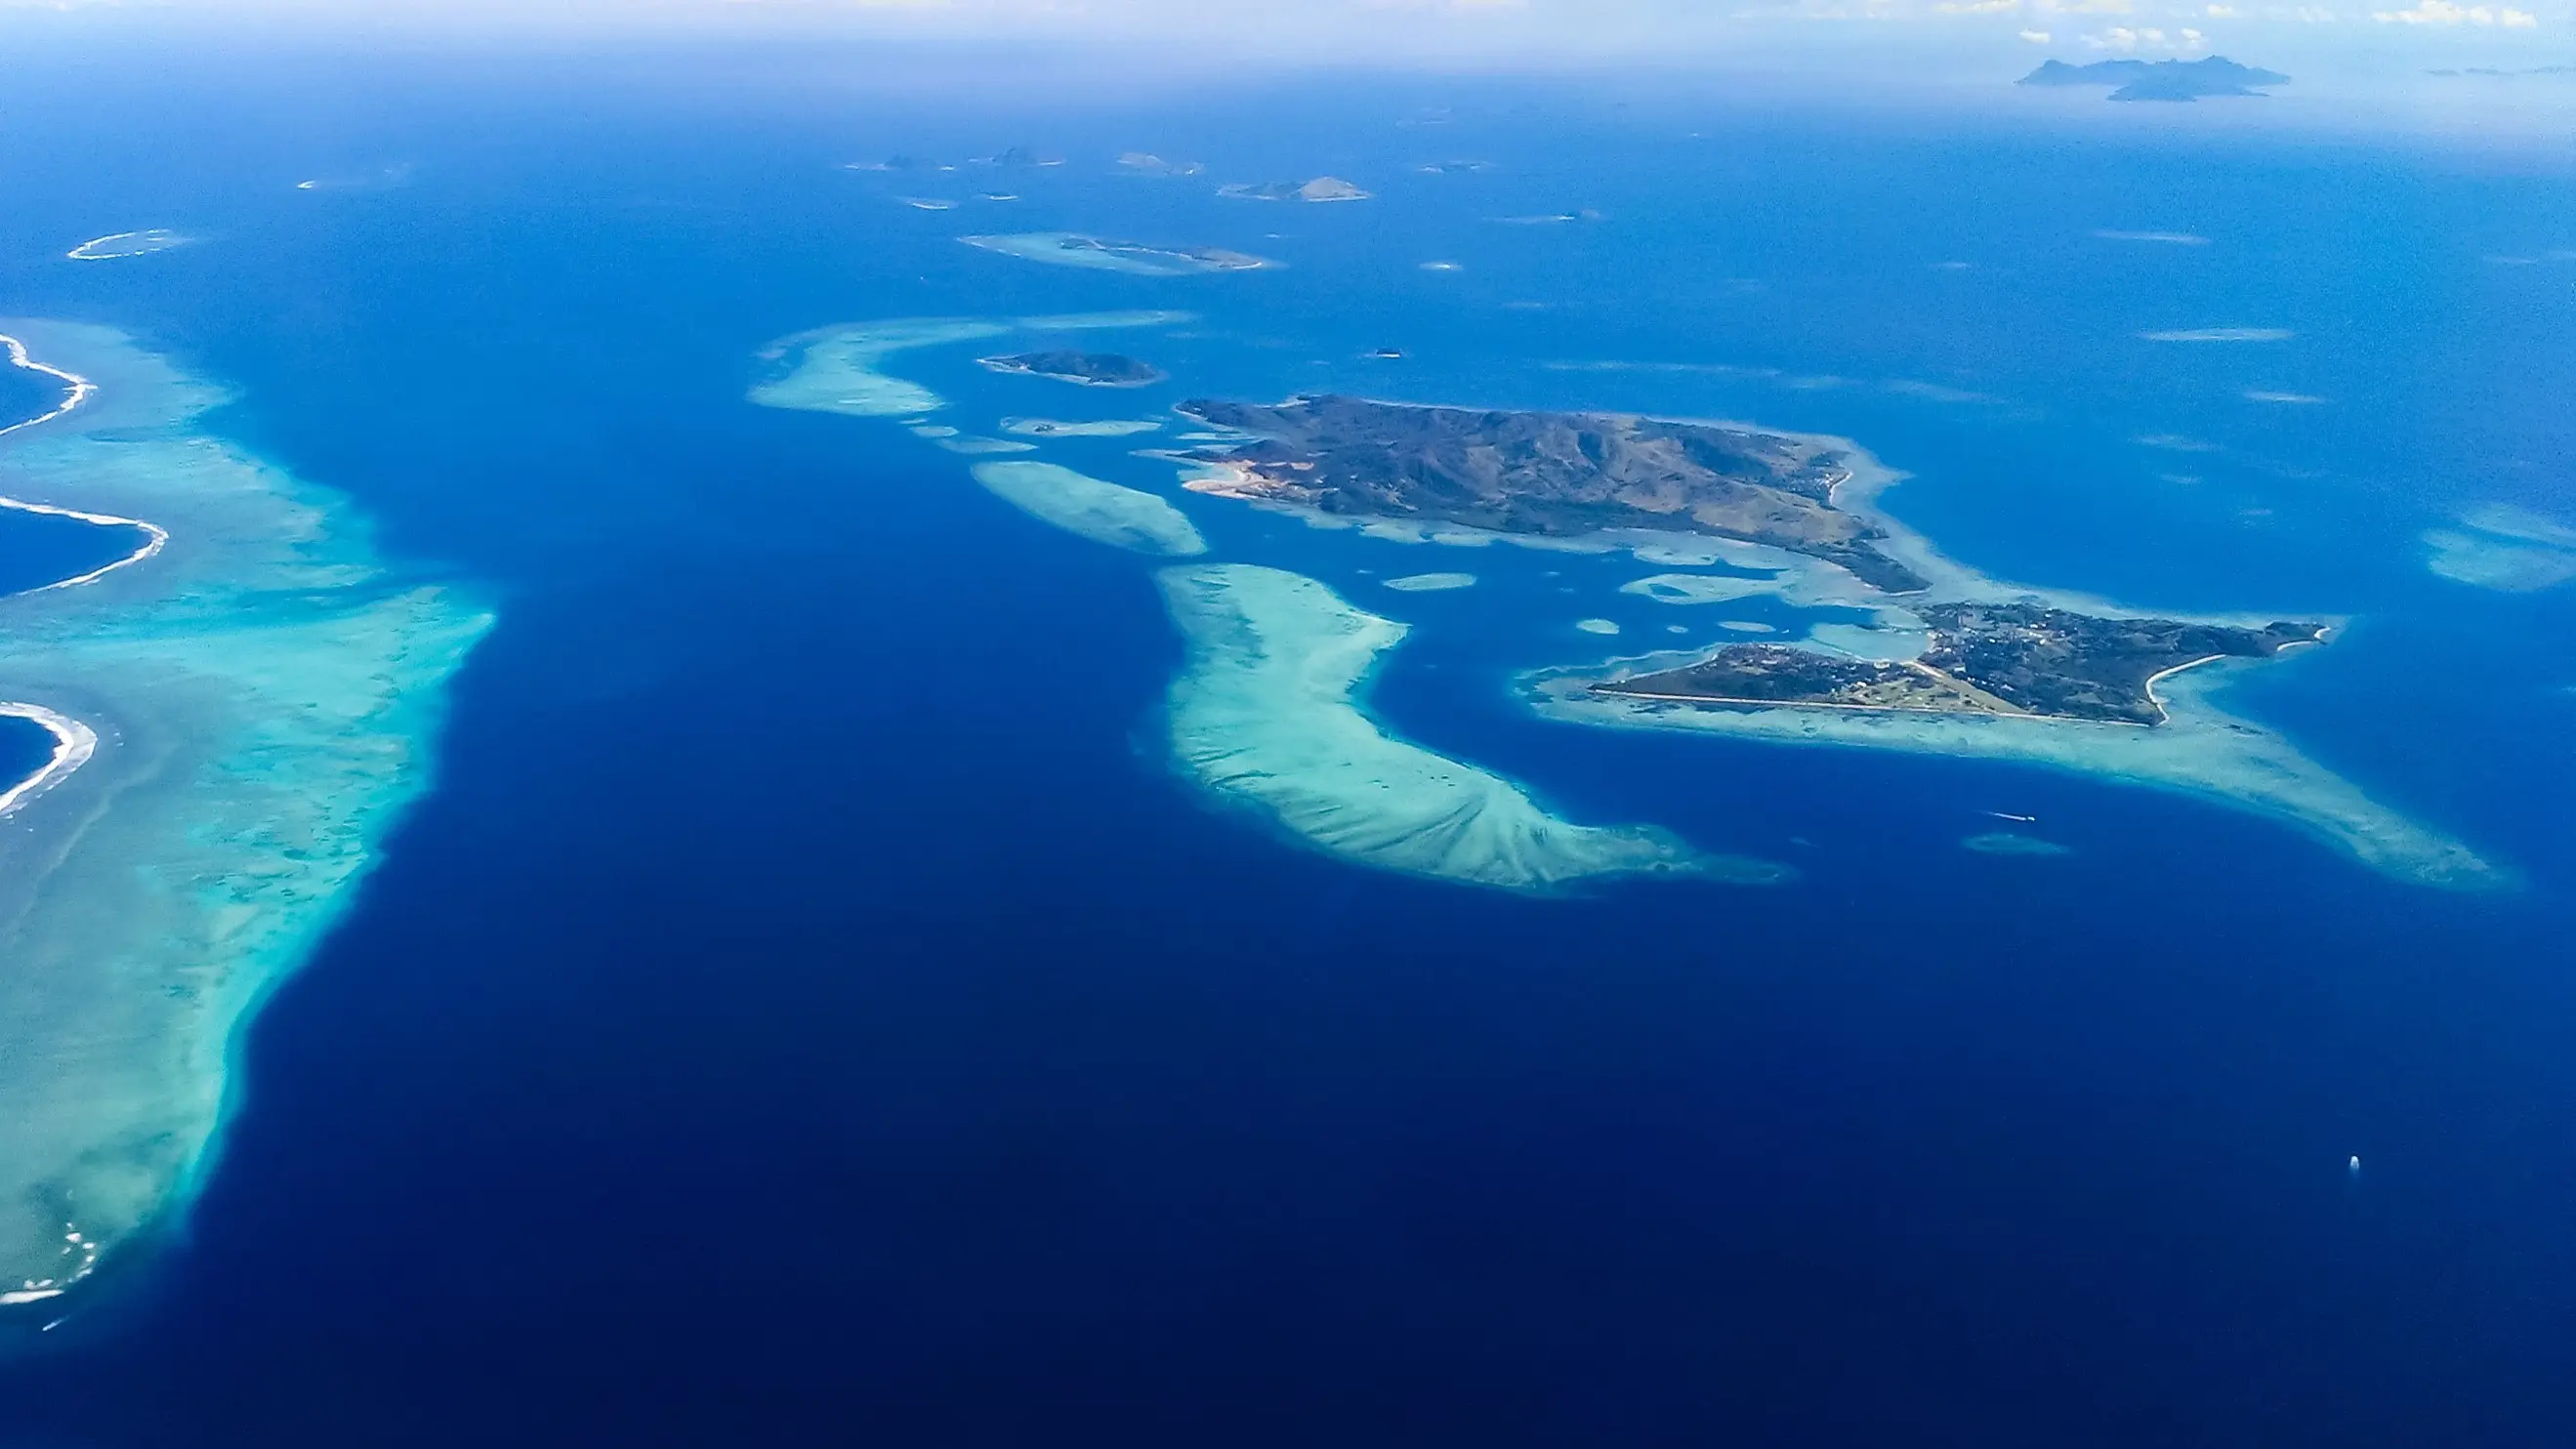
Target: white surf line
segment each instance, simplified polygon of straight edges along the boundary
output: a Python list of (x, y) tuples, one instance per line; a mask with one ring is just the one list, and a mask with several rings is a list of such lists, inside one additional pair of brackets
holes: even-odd
[[(133, 527), (144, 532), (146, 541), (131, 554), (81, 576), (22, 591), (31, 595), (91, 584), (120, 569), (143, 562), (159, 553), (169, 543), (168, 531), (148, 521), (89, 512), (0, 496), (0, 509), (67, 518), (96, 525)], [(51, 376), (71, 385), (71, 392), (59, 406), (38, 417), (0, 427), (1, 436), (64, 416), (96, 394), (96, 385), (84, 377), (33, 359), (19, 339), (0, 333), (0, 346), (5, 346), (11, 365)]]
[(132, 553), (86, 574), (21, 591), (13, 597), (73, 588), (93, 583), (118, 570), (145, 561), (162, 551), (170, 537), (166, 530), (148, 521), (87, 512), (0, 496), (0, 508), (40, 515), (64, 517), (102, 526), (127, 526), (143, 530), (147, 540)]
[[(51, 732), (57, 743), (45, 767), (0, 795), (0, 818), (5, 818), (21, 805), (57, 785), (87, 763), (96, 753), (97, 735), (86, 723), (33, 703), (0, 701), (0, 716), (27, 718)], [(147, 541), (132, 554), (89, 573), (23, 592), (31, 594), (87, 585), (120, 568), (145, 561), (162, 550), (170, 540), (167, 530), (149, 522), (0, 497), (0, 507), (36, 514), (66, 517), (98, 525), (135, 527), (144, 531)], [(0, 436), (66, 415), (96, 394), (96, 385), (86, 378), (32, 358), (19, 338), (0, 333), (11, 366), (52, 376), (70, 385), (71, 392), (56, 408), (38, 417), (0, 427)]]
[(0, 427), (0, 436), (49, 421), (72, 411), (96, 392), (95, 384), (81, 376), (33, 359), (19, 339), (0, 333), (0, 346), (5, 346), (11, 366), (49, 375), (71, 385), (72, 391), (65, 401), (51, 411), (38, 417)]
[(0, 818), (5, 818), (22, 804), (58, 784), (88, 762), (96, 754), (97, 733), (78, 720), (36, 704), (0, 701), (0, 716), (29, 719), (54, 735), (56, 745), (45, 768), (0, 795)]

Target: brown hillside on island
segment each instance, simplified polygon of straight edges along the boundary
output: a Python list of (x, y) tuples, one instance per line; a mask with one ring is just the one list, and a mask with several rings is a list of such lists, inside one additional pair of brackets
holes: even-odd
[(1844, 455), (1794, 438), (1751, 430), (1617, 414), (1490, 411), (1384, 403), (1342, 396), (1317, 396), (1271, 406), (1194, 399), (1178, 410), (1209, 424), (1254, 435), (1252, 442), (1214, 447), (1202, 455), (1235, 475), (1189, 485), (1205, 493), (1294, 504), (1332, 513), (1451, 523), (1501, 532), (1568, 538), (1617, 528), (1700, 534), (1770, 545), (1836, 563), (1881, 592), (1911, 593), (1928, 587), (1922, 576), (1876, 547), (1885, 531), (1834, 504), (1834, 490), (1851, 475)]
[(1919, 659), (1898, 663), (1857, 660), (1798, 647), (1770, 644), (1735, 645), (1689, 666), (1594, 684), (1595, 693), (1687, 703), (1797, 705), (2044, 717), (2157, 725), (2166, 719), (2150, 688), (2158, 675), (2219, 657), (2264, 658), (2323, 636), (2323, 625), (2277, 622), (2259, 630), (2156, 619), (2104, 618), (2030, 604), (1943, 604), (1915, 609), (1931, 627), (1932, 644)]

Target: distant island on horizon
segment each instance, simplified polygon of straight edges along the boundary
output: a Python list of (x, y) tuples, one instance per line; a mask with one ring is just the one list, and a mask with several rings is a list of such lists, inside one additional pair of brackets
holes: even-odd
[(2107, 99), (2117, 102), (2187, 102), (2206, 97), (2260, 97), (2267, 94), (2256, 87), (2290, 84), (2290, 76), (2240, 64), (2219, 55), (2195, 61), (2118, 59), (2077, 66), (2052, 58), (2027, 75), (2017, 84), (2044, 87), (2114, 86)]

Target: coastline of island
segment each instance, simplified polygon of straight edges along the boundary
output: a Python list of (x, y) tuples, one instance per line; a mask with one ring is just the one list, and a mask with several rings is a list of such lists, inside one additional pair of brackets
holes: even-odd
[[(1185, 400), (1174, 411), (1201, 426), (1141, 455), (1176, 466), (1181, 488), (1387, 542), (1629, 555), (1667, 570), (1623, 587), (1662, 604), (1703, 604), (1762, 596), (1799, 610), (1857, 610), (1872, 622), (1818, 622), (1794, 643), (1737, 643), (1523, 672), (1515, 690), (1540, 716), (1599, 726), (1690, 730), (1774, 743), (1827, 744), (2018, 762), (2194, 796), (2285, 821), (2398, 879), (2462, 890), (2507, 887), (2513, 879), (2460, 842), (2384, 807), (2274, 733), (2216, 705), (2238, 667), (2323, 643), (2346, 625), (2339, 615), (2146, 611), (2084, 593), (1993, 579), (1946, 556), (1884, 507), (1886, 492), (1908, 477), (1848, 438), (1727, 421), (1612, 412), (1537, 412), (1326, 395), (1266, 405)], [(1622, 689), (1627, 680), (1716, 662), (1822, 670), (1822, 684), (1768, 697), (1729, 697), (1724, 690)], [(1406, 810), (1383, 790), (1372, 797), (1381, 828), (1405, 829)], [(1323, 779), (1330, 762), (1292, 751), (1276, 768)], [(1879, 700), (1871, 692), (1915, 679), (1932, 689), (1926, 698)], [(1581, 618), (1573, 632), (1615, 637), (1619, 620)], [(1779, 634), (1776, 626), (1729, 620), (1727, 633)], [(1193, 653), (1192, 676), (1221, 666), (1219, 654)], [(1275, 791), (1294, 800), (1298, 780), (1281, 776)], [(1184, 634), (1195, 627), (1167, 588)], [(1213, 794), (1241, 791), (1210, 777)]]
[[(1778, 884), (1795, 873), (1770, 861), (1701, 854), (1651, 827), (1586, 827), (1556, 816), (1508, 779), (1387, 732), (1360, 702), (1380, 659), (1407, 635), (1409, 626), (1357, 609), (1312, 577), (1250, 564), (1217, 563), (1169, 566), (1157, 574), (1170, 617), (1188, 645), (1188, 662), (1165, 696), (1165, 722), (1173, 768), (1213, 803), (1248, 808), (1313, 848), (1356, 864), (1495, 889), (1548, 894), (1593, 877), (1673, 872), (1737, 884)], [(984, 338), (1027, 327), (1030, 323), (916, 319), (811, 330), (773, 344), (761, 354), (780, 370), (750, 396), (763, 405), (892, 417), (911, 411), (849, 404), (912, 385), (875, 372), (878, 360), (901, 348)], [(1032, 517), (1070, 533), (1142, 553), (1187, 556), (1207, 547), (1186, 514), (1158, 494), (1106, 482), (1054, 463), (1028, 460), (975, 464), (970, 477)], [(1439, 574), (1389, 581), (1399, 592), (1466, 587), (1472, 576)], [(1125, 326), (1172, 319), (1169, 313), (1118, 318)], [(1117, 424), (1093, 437), (1153, 430)]]
[[(2276, 735), (2215, 705), (2232, 665), (2322, 642), (2346, 623), (2341, 617), (2148, 612), (2082, 593), (1995, 580), (1949, 558), (1886, 510), (1883, 496), (1906, 477), (1848, 438), (1760, 429), (1749, 424), (1604, 413), (1534, 414), (1325, 396), (1266, 407), (1186, 403), (1179, 410), (1217, 429), (1200, 449), (1163, 455), (1184, 468), (1184, 486), (1377, 537), (1471, 546), (1501, 543), (1589, 552), (1622, 549), (1664, 566), (1723, 565), (1742, 573), (1656, 576), (1628, 587), (1670, 603), (1771, 595), (1793, 606), (1869, 610), (1878, 625), (1831, 627), (1886, 642), (1875, 654), (1819, 628), (1805, 645), (1744, 644), (1532, 671), (1522, 676), (1522, 698), (1543, 716), (1597, 725), (1690, 730), (1775, 742), (1821, 743), (2016, 760), (2196, 795), (2292, 822), (2398, 879), (2458, 889), (2495, 889), (2510, 878), (2461, 843), (2386, 809)], [(1735, 662), (1813, 670), (1823, 681), (1771, 697), (1625, 686), (1627, 681)], [(1848, 518), (1780, 536), (1783, 498)], [(1931, 687), (1914, 709), (1886, 708), (1870, 695), (1919, 677)], [(1689, 529), (1640, 527), (1640, 509), (1688, 520)], [(1972, 667), (1935, 669), (1926, 661), (1944, 650)], [(1613, 633), (1615, 620), (1584, 620), (1579, 629)]]

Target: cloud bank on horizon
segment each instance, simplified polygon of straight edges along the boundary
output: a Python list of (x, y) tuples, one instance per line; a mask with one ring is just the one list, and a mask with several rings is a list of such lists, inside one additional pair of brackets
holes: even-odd
[(2576, 0), (2306, 0), (2302, 3), (2250, 3), (2246, 0), (0, 0), (0, 10), (115, 10), (380, 26), (397, 19), (440, 28), (607, 29), (622, 26), (826, 29), (938, 40), (1196, 44), (1303, 59), (1396, 60), (1444, 54), (1466, 59), (1530, 56), (1566, 59), (1628, 55), (1679, 58), (1727, 51), (1848, 50), (1911, 44), (2053, 53), (2071, 58), (2189, 58), (2235, 47), (2258, 52), (2348, 50), (2555, 61), (2576, 21)]

